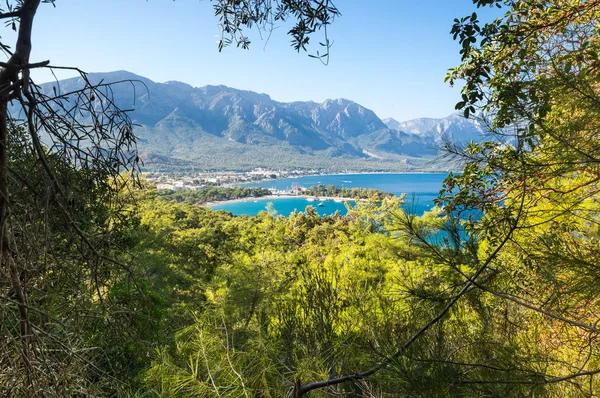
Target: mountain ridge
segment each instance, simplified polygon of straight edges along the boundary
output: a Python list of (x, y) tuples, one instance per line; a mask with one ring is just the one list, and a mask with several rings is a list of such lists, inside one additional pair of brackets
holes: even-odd
[[(196, 87), (175, 80), (159, 83), (128, 71), (102, 72), (87, 75), (92, 83), (122, 82), (111, 87), (117, 106), (134, 110), (130, 114), (138, 136), (140, 154), (148, 166), (165, 167), (183, 164), (201, 169), (227, 168), (232, 169), (246, 169), (256, 167), (301, 168), (324, 168), (336, 170), (375, 170), (387, 171), (429, 169), (438, 152), (442, 138), (451, 137), (461, 140), (476, 139), (483, 132), (480, 126), (455, 114), (446, 118), (434, 119), (425, 118), (402, 122), (390, 118), (382, 120), (371, 110), (348, 98), (328, 99), (320, 103), (309, 101), (280, 102), (274, 100), (267, 94), (237, 89), (222, 85), (211, 85)], [(72, 78), (59, 81), (57, 89), (67, 92), (83, 87), (83, 78)], [(42, 84), (43, 90), (52, 91), (56, 83)]]

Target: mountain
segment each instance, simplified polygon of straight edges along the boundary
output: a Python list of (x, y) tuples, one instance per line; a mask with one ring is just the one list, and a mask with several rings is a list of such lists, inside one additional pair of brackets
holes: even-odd
[(420, 118), (402, 122), (399, 122), (391, 118), (384, 119), (384, 122), (388, 128), (412, 134), (431, 140), (435, 143), (442, 143), (446, 138), (456, 142), (460, 142), (479, 141), (485, 137), (485, 130), (477, 120), (463, 118), (462, 114), (456, 113), (444, 118)]
[[(380, 120), (374, 112), (349, 99), (329, 99), (321, 103), (308, 101), (286, 103), (273, 100), (268, 95), (222, 86), (206, 86), (197, 88), (177, 81), (158, 83), (126, 71), (88, 74), (91, 82), (122, 82), (112, 86), (115, 103), (125, 109), (133, 109), (130, 115), (136, 126), (140, 155), (149, 169), (247, 169), (255, 167), (296, 168), (321, 168), (333, 170), (407, 170), (431, 168), (431, 163), (438, 153), (442, 136), (447, 135), (462, 140), (481, 132), (477, 125), (456, 115), (443, 119), (417, 119), (406, 122), (398, 122), (392, 119)], [(54, 90), (68, 92), (82, 87), (84, 83), (80, 77), (42, 85), (44, 90), (50, 93)]]
[(388, 118), (382, 119), (383, 123), (389, 128), (391, 129), (398, 130), (400, 129), (400, 122), (390, 117), (391, 118)]

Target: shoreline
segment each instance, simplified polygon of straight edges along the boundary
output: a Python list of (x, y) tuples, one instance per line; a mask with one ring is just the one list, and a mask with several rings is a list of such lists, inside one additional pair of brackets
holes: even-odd
[(451, 173), (448, 171), (417, 171), (395, 172), (383, 171), (381, 172), (346, 172), (332, 173), (304, 174), (296, 176), (288, 176), (279, 178), (271, 179), (269, 178), (251, 181), (228, 183), (224, 184), (225, 187), (230, 187), (251, 184), (260, 183), (268, 181), (277, 181), (289, 179), (297, 179), (305, 177), (331, 176), (348, 175), (368, 175), (372, 174), (377, 175), (405, 175), (428, 174), (444, 174)]
[(222, 201), (204, 202), (199, 204), (199, 206), (212, 207), (216, 205), (233, 203), (242, 202), (252, 202), (261, 200), (278, 199), (286, 199), (301, 198), (307, 200), (312, 198), (314, 202), (327, 201), (333, 201), (344, 202), (348, 201), (353, 202), (357, 201), (353, 198), (337, 197), (314, 196), (310, 195), (268, 195), (264, 196), (256, 197), (241, 198), (231, 199)]

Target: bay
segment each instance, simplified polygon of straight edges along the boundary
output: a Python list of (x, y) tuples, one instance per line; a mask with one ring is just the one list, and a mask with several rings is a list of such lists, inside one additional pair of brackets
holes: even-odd
[[(411, 213), (421, 214), (433, 206), (433, 201), (437, 196), (447, 174), (441, 173), (388, 174), (379, 173), (375, 174), (343, 174), (308, 176), (265, 181), (243, 184), (245, 186), (254, 187), (275, 188), (280, 190), (289, 189), (296, 184), (305, 187), (309, 187), (317, 185), (335, 185), (339, 187), (356, 188), (371, 188), (391, 193), (397, 196), (407, 194), (405, 206)], [(255, 215), (262, 211), (266, 211), (268, 204), (272, 203), (272, 211), (286, 216), (295, 211), (304, 211), (307, 206), (313, 206), (320, 215), (329, 215), (339, 211), (343, 215), (347, 214), (346, 204), (330, 200), (319, 202), (300, 197), (285, 197), (279, 198), (255, 199), (221, 203), (211, 207), (216, 210), (225, 210), (237, 215)]]

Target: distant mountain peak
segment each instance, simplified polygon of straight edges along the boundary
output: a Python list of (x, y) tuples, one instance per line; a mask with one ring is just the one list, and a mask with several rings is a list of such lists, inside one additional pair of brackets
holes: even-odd
[(395, 130), (428, 138), (437, 141), (449, 138), (455, 141), (466, 142), (473, 140), (478, 141), (484, 138), (484, 130), (477, 120), (464, 118), (461, 113), (454, 113), (444, 118), (420, 118), (399, 122), (392, 118), (386, 118), (383, 121), (388, 127)]
[(335, 99), (327, 99), (321, 103), (321, 107), (339, 106), (345, 107), (351, 104), (355, 104), (355, 102), (344, 98), (339, 98)]
[(392, 118), (386, 118), (381, 120), (383, 121), (383, 122), (388, 128), (396, 130), (400, 130), (400, 122)]
[(98, 81), (102, 80), (107, 83), (130, 80), (136, 80), (141, 82), (154, 84), (155, 82), (148, 78), (125, 70), (118, 70), (120, 71), (106, 72), (94, 72), (88, 73), (88, 77), (93, 81)]
[(173, 86), (177, 86), (187, 88), (193, 88), (193, 86), (183, 82), (174, 80), (170, 80), (163, 83), (164, 84)]

